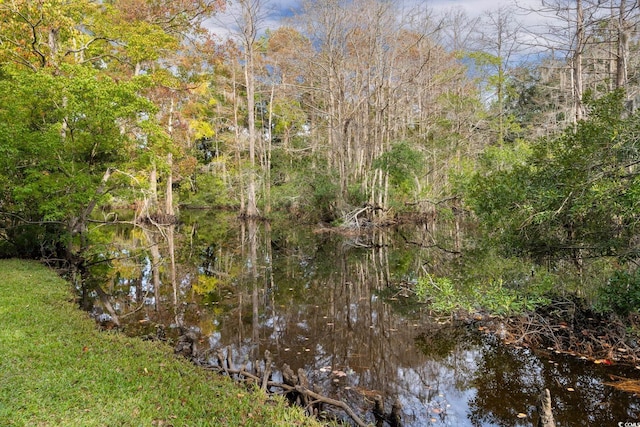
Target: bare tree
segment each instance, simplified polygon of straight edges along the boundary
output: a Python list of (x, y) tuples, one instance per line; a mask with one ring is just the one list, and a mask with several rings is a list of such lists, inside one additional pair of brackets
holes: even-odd
[(542, 23), (531, 27), (529, 39), (540, 48), (546, 49), (550, 54), (545, 64), (548, 69), (555, 68), (554, 72), (546, 74), (561, 82), (559, 89), (563, 94), (569, 92), (571, 101), (569, 116), (574, 124), (587, 116), (582, 100), (586, 89), (600, 93), (604, 88), (627, 87), (629, 80), (628, 76), (629, 64), (629, 42), (633, 35), (637, 20), (638, 3), (625, 0), (542, 0), (540, 6), (526, 9), (529, 13), (534, 13), (543, 18)]
[(264, 0), (239, 0), (224, 17), (231, 17), (232, 22), (221, 22), (230, 32), (232, 37), (237, 39), (238, 43), (241, 47), (241, 53), (240, 63), (243, 69), (246, 94), (247, 124), (249, 159), (249, 167), (246, 192), (246, 206), (242, 214), (250, 218), (258, 216), (256, 189), (256, 172), (257, 138), (255, 103), (256, 91), (256, 42), (259, 34), (260, 28), (266, 17)]
[[(320, 0), (306, 3), (302, 16), (297, 18), (301, 32), (309, 38), (316, 49), (306, 68), (305, 78), (314, 88), (312, 109), (317, 110), (326, 127), (326, 152), (329, 165), (337, 176), (342, 202), (347, 201), (354, 187), (359, 188), (362, 199), (377, 208), (376, 212), (384, 211), (389, 205), (389, 171), (376, 162), (399, 142), (414, 134), (416, 147), (429, 135), (429, 128), (437, 121), (436, 115), (439, 110), (436, 100), (442, 94), (457, 90), (457, 82), (467, 79), (454, 55), (446, 52), (433, 41), (443, 26), (425, 9), (405, 10), (392, 3), (369, 0), (350, 2), (334, 0)], [(346, 202), (341, 208), (350, 208)]]
[(575, 39), (571, 65), (572, 65), (572, 85), (574, 98), (574, 125), (584, 117), (584, 106), (582, 101), (583, 89), (582, 59), (585, 42), (584, 13), (582, 0), (576, 0), (575, 19)]
[(438, 40), (444, 48), (454, 52), (463, 52), (472, 50), (475, 46), (475, 42), (474, 34), (478, 31), (478, 27), (481, 22), (481, 17), (472, 17), (461, 8), (455, 8), (446, 12), (444, 18), (445, 24)]
[(504, 141), (506, 129), (505, 114), (505, 102), (507, 78), (512, 62), (517, 61), (514, 57), (525, 49), (520, 42), (523, 25), (516, 18), (515, 7), (501, 6), (494, 10), (486, 11), (482, 16), (476, 31), (475, 46), (480, 52), (489, 53), (492, 57), (487, 63), (491, 69), (493, 83), (490, 96), (494, 99), (494, 104), (496, 108), (497, 126), (497, 140), (499, 145)]

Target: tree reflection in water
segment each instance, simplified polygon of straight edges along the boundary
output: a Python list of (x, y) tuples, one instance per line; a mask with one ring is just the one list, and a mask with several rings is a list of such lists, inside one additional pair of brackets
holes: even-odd
[[(403, 425), (499, 426), (530, 425), (536, 420), (535, 402), (541, 388), (550, 388), (558, 425), (615, 425), (621, 421), (640, 421), (639, 400), (602, 384), (613, 368), (561, 357), (537, 356), (528, 350), (504, 347), (471, 327), (442, 324), (431, 318), (425, 306), (413, 304), (403, 296), (403, 286), (410, 287), (425, 264), (437, 275), (447, 275), (454, 266), (452, 255), (435, 248), (405, 245), (409, 234), (413, 243), (425, 238), (425, 229), (404, 230), (402, 240), (392, 233), (374, 229), (367, 235), (345, 237), (334, 234), (314, 234), (310, 229), (299, 227), (273, 228), (263, 223), (231, 223), (203, 216), (188, 221), (171, 236), (176, 240), (159, 246), (160, 254), (153, 250), (146, 257), (157, 270), (136, 269), (141, 287), (152, 292), (159, 311), (152, 304), (127, 317), (129, 332), (139, 334), (149, 333), (154, 324), (181, 326), (197, 331), (201, 337), (200, 349), (231, 351), (236, 366), (261, 359), (266, 349), (272, 353), (276, 369), (286, 364), (305, 370), (312, 384), (319, 386), (332, 397), (343, 399), (367, 414), (367, 421), (374, 422), (371, 410), (375, 395), (382, 395), (388, 410), (397, 398), (402, 405)], [(130, 294), (121, 291), (119, 308), (131, 306)], [(125, 283), (125, 279), (121, 271), (116, 277)], [(171, 249), (175, 265), (171, 268)]]

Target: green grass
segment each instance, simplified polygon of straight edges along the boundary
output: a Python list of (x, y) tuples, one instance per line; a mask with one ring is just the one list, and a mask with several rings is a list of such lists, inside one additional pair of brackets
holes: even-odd
[(205, 371), (174, 355), (171, 349), (161, 343), (144, 341), (111, 332), (99, 332), (87, 314), (77, 309), (69, 285), (52, 271), (34, 262), (0, 259), (0, 426), (226, 426), (320, 426), (318, 422), (304, 416), (299, 408), (288, 407), (283, 400), (268, 396), (258, 390), (248, 390), (219, 375)]

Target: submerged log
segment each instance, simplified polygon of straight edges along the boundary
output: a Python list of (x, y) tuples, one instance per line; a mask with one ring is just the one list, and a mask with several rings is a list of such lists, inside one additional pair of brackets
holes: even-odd
[(555, 423), (552, 411), (552, 403), (549, 389), (544, 389), (540, 395), (538, 399), (537, 405), (537, 409), (539, 414), (538, 422), (536, 427), (555, 427)]

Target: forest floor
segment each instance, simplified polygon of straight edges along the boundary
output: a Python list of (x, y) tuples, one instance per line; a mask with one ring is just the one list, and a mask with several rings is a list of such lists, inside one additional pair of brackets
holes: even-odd
[(496, 334), (505, 344), (526, 347), (537, 350), (566, 354), (604, 364), (624, 364), (635, 366), (640, 365), (640, 349), (638, 331), (640, 327), (640, 316), (633, 316), (623, 319), (617, 316), (601, 314), (592, 310), (576, 298), (555, 299), (548, 305), (539, 307), (534, 311), (506, 317), (484, 316), (469, 317), (468, 320), (474, 322), (483, 332)]
[(288, 406), (284, 399), (242, 386), (223, 376), (203, 370), (175, 354), (166, 344), (127, 337), (115, 332), (99, 331), (94, 321), (74, 303), (70, 285), (50, 270), (34, 262), (14, 260), (0, 260), (0, 316), (2, 323), (0, 334), (0, 426), (13, 426), (193, 426), (321, 426), (319, 422), (304, 415), (301, 408)]

